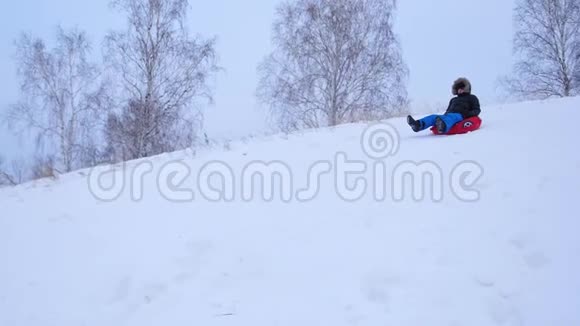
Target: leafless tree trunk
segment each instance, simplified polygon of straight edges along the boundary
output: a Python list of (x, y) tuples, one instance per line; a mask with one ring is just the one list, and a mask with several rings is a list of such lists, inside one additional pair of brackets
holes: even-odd
[(518, 59), (514, 69), (514, 76), (505, 79), (509, 91), (519, 97), (532, 98), (565, 97), (580, 94), (580, 80), (578, 76), (580, 69), (580, 0), (519, 0), (514, 15), (516, 30), (514, 41), (514, 49)]
[(190, 37), (185, 26), (188, 0), (116, 0), (112, 4), (128, 14), (128, 29), (125, 33), (115, 32), (107, 36), (108, 60), (119, 76), (123, 91), (119, 96), (123, 109), (109, 117), (107, 125), (108, 151), (115, 159), (130, 159), (148, 156), (189, 146), (202, 120), (202, 114), (194, 104), (195, 100), (201, 98), (212, 99), (207, 80), (218, 70), (214, 39), (204, 40), (198, 37)]
[(405, 83), (407, 69), (403, 62), (398, 42), (393, 31), (393, 15), (396, 5), (395, 0), (300, 0), (285, 2), (278, 7), (273, 30), (274, 50), (259, 67), (261, 77), (257, 95), (268, 104), (282, 129), (328, 126), (361, 120), (371, 120), (389, 117), (401, 111), (407, 104)]
[(12, 106), (7, 117), (10, 126), (19, 132), (34, 132), (41, 147), (47, 148), (57, 159), (56, 165), (65, 172), (85, 166), (82, 155), (96, 130), (99, 112), (98, 104), (105, 91), (104, 85), (99, 83), (99, 72), (96, 65), (89, 62), (87, 58), (90, 52), (90, 46), (84, 32), (75, 29), (66, 31), (59, 27), (57, 31), (57, 40), (55, 48), (49, 50), (43, 40), (25, 34), (17, 41), (17, 56), (18, 72), (21, 79), (22, 100)]

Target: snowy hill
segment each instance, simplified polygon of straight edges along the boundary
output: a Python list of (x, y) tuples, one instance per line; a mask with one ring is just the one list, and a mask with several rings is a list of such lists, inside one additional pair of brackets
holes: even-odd
[[(412, 133), (402, 118), (379, 125), (357, 124), (239, 143), (209, 151), (175, 153), (117, 166), (112, 173), (105, 167), (68, 174), (54, 181), (45, 180), (0, 190), (0, 325), (86, 326), (145, 325), (245, 325), (249, 326), (360, 325), (499, 325), (580, 326), (580, 222), (576, 204), (580, 197), (580, 155), (574, 121), (580, 120), (580, 97), (482, 108), (483, 128), (463, 136), (436, 136)], [(272, 200), (268, 201), (270, 180), (260, 185), (252, 172), (267, 171), (279, 173)], [(386, 142), (369, 142), (370, 137), (387, 134)], [(262, 163), (275, 162), (266, 169)]]

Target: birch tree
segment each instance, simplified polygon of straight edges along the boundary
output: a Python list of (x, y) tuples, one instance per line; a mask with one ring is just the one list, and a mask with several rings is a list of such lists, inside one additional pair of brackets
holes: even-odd
[(19, 133), (29, 133), (35, 136), (38, 145), (55, 158), (55, 167), (64, 173), (87, 165), (85, 153), (93, 142), (92, 137), (97, 134), (101, 99), (105, 93), (105, 86), (99, 81), (100, 73), (97, 65), (88, 60), (91, 50), (90, 44), (85, 33), (77, 29), (65, 30), (58, 26), (56, 34), (56, 44), (50, 50), (45, 41), (24, 33), (16, 43), (18, 75), (20, 79), (21, 99), (18, 103), (12, 105), (6, 117), (9, 126)]
[(207, 39), (191, 36), (186, 28), (187, 0), (118, 0), (113, 2), (114, 7), (127, 14), (127, 31), (110, 33), (107, 38), (108, 61), (120, 79), (121, 91), (119, 98), (121, 110), (110, 115), (107, 121), (108, 152), (117, 159), (131, 159), (149, 156), (186, 147), (191, 144), (202, 122), (202, 112), (196, 100), (211, 99), (209, 80), (218, 69), (215, 48), (215, 39)]
[(396, 1), (390, 0), (300, 0), (283, 2), (277, 9), (273, 30), (274, 51), (259, 65), (260, 81), (257, 95), (269, 106), (281, 129), (311, 128), (363, 120), (371, 120), (385, 118), (399, 113), (407, 103), (406, 86), (407, 68), (403, 62), (399, 44), (393, 29), (393, 17), (396, 7)]

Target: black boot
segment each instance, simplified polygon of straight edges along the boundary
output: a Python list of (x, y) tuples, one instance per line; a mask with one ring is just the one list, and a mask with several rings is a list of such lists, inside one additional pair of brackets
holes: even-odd
[(407, 122), (411, 127), (413, 131), (418, 132), (422, 130), (421, 121), (416, 120), (410, 115), (408, 115), (407, 118)]
[(444, 134), (446, 131), (447, 127), (444, 121), (439, 117), (437, 117), (435, 121), (435, 126), (439, 134)]

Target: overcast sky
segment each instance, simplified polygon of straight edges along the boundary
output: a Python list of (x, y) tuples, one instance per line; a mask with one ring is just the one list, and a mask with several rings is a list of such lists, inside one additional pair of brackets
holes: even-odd
[[(447, 103), (450, 97), (450, 86), (455, 77), (466, 76), (472, 81), (474, 94), (478, 95), (484, 107), (497, 102), (496, 83), (498, 76), (510, 72), (513, 29), (512, 19), (513, 0), (401, 0), (397, 11), (395, 27), (403, 48), (403, 55), (411, 73), (408, 85), (409, 96), (415, 111)], [(191, 32), (207, 36), (217, 36), (220, 65), (226, 70), (217, 76), (215, 87), (215, 104), (206, 108), (206, 128), (210, 137), (235, 138), (252, 133), (260, 133), (266, 129), (265, 116), (254, 96), (257, 81), (256, 66), (270, 50), (271, 25), (278, 0), (228, 0), (196, 1), (190, 0), (191, 11), (188, 19)], [(57, 24), (67, 27), (77, 26), (87, 31), (92, 41), (96, 55), (100, 55), (102, 39), (108, 30), (124, 27), (123, 17), (111, 12), (108, 6), (109, 0), (80, 1), (76, 0), (19, 0), (5, 3), (0, 14), (0, 102), (0, 113), (18, 98), (18, 83), (14, 61), (14, 41), (23, 30), (51, 41)], [(0, 129), (0, 155), (14, 157), (21, 153), (23, 147), (29, 147)]]

